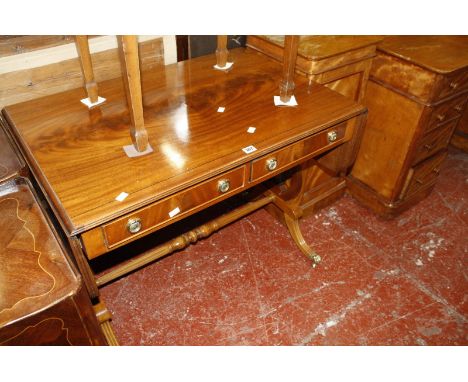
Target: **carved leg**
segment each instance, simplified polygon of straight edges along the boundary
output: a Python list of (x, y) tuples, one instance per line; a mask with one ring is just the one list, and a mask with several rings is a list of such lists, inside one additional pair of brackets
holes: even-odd
[(302, 234), (299, 226), (299, 222), (297, 218), (290, 217), (288, 214), (284, 213), (284, 217), (286, 225), (293, 239), (303, 254), (304, 254), (313, 261), (312, 267), (314, 268), (321, 262), (321, 258), (306, 242)]
[[(281, 187), (273, 186), (269, 189), (265, 191), (265, 195), (274, 196), (273, 203), (276, 208), (274, 215), (278, 217), (287, 227), (294, 241), (301, 251), (305, 255), (312, 260), (314, 269), (320, 262), (321, 258), (306, 242), (299, 227), (299, 219), (302, 215), (302, 210), (299, 205), (299, 201), (301, 200), (303, 179), (302, 178), (304, 174), (302, 170), (297, 170), (292, 176), (291, 183), (291, 187), (282, 193)], [(283, 198), (284, 195), (288, 199)]]

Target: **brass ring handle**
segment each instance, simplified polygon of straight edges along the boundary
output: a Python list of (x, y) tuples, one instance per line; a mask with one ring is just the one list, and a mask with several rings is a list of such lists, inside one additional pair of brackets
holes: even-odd
[(127, 228), (129, 232), (133, 234), (138, 232), (140, 231), (142, 226), (141, 221), (139, 218), (132, 218), (128, 220), (127, 224)]
[(453, 89), (455, 90), (458, 86), (458, 83), (456, 82), (451, 82), (449, 86)]
[(337, 133), (335, 132), (337, 131), (331, 131), (327, 133), (327, 138), (329, 143), (336, 141), (338, 137)]
[(462, 107), (461, 105), (458, 105), (454, 107), (455, 111), (460, 112), (461, 112), (463, 108)]
[(276, 159), (277, 158), (271, 158), (266, 161), (266, 168), (270, 171), (274, 171), (277, 167), (278, 163)]
[(223, 180), (218, 181), (218, 191), (221, 193), (225, 193), (229, 190), (230, 186), (230, 184), (229, 180), (225, 179), (221, 179)]

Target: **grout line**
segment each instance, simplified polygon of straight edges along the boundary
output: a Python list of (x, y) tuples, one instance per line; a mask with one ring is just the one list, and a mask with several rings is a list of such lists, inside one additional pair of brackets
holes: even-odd
[(446, 300), (432, 291), (418, 279), (414, 276), (408, 272), (404, 272), (404, 276), (410, 281), (424, 293), (435, 301), (445, 306), (445, 307), (451, 315), (459, 321), (465, 323), (467, 322), (467, 319), (464, 315), (460, 313)]

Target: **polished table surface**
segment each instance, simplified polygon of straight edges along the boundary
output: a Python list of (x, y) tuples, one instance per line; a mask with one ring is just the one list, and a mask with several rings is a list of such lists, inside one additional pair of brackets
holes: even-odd
[[(364, 107), (320, 85), (308, 85), (305, 79), (296, 78), (297, 107), (276, 107), (273, 103), (281, 76), (281, 65), (259, 53), (241, 48), (229, 52), (234, 67), (228, 72), (213, 70), (214, 56), (208, 56), (168, 66), (143, 74), (143, 88), (145, 124), (153, 152), (147, 155), (131, 158), (124, 153), (123, 146), (132, 144), (129, 132), (129, 117), (122, 80), (116, 79), (101, 83), (99, 87), (100, 95), (108, 99), (100, 108), (88, 110), (79, 100), (86, 97), (83, 88), (7, 107), (3, 112), (32, 169), (50, 200), (68, 235), (76, 235), (124, 214), (241, 165), (283, 146), (301, 139), (363, 112)], [(257, 150), (247, 155), (241, 149), (251, 145)], [(129, 194), (125, 200), (117, 202), (116, 197), (123, 192)], [(257, 128), (253, 135), (246, 132), (249, 127)], [(226, 107), (223, 113), (218, 112), (218, 107)]]

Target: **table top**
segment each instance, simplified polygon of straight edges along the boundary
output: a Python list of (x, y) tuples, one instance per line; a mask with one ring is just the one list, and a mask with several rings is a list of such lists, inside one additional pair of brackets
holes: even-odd
[[(131, 144), (129, 130), (130, 120), (121, 78), (99, 83), (99, 94), (108, 100), (99, 108), (88, 110), (79, 100), (86, 97), (82, 88), (6, 107), (3, 112), (32, 169), (52, 203), (68, 235), (77, 234), (207, 179), (346, 119), (364, 112), (364, 107), (320, 85), (314, 84), (310, 87), (305, 79), (296, 76), (296, 89), (297, 107), (275, 107), (272, 96), (277, 95), (282, 67), (277, 62), (249, 49), (239, 48), (230, 51), (230, 60), (234, 62), (233, 68), (227, 72), (212, 69), (217, 59), (211, 55), (167, 66), (142, 74), (145, 125), (153, 152), (144, 156), (129, 158), (122, 147)], [(254, 144), (257, 150), (249, 155), (241, 149)], [(122, 201), (117, 201), (116, 197), (123, 192), (129, 195)], [(255, 133), (249, 135), (247, 128), (256, 127)], [(226, 107), (223, 113), (217, 111), (219, 107)]]
[(388, 36), (378, 46), (378, 50), (397, 57), (435, 72), (442, 74), (446, 74), (468, 67), (468, 36)]
[(81, 287), (81, 282), (70, 266), (62, 249), (52, 231), (31, 191), (29, 182), (21, 177), (0, 184), (0, 254), (0, 327), (37, 312), (75, 293)]
[[(314, 61), (323, 59), (342, 54), (354, 50), (377, 44), (383, 38), (379, 36), (353, 36), (339, 35), (335, 36), (329, 35), (301, 35), (299, 39), (298, 55), (302, 56), (308, 60)], [(265, 35), (259, 37), (263, 38), (279, 46), (284, 47), (284, 36), (276, 35)]]

